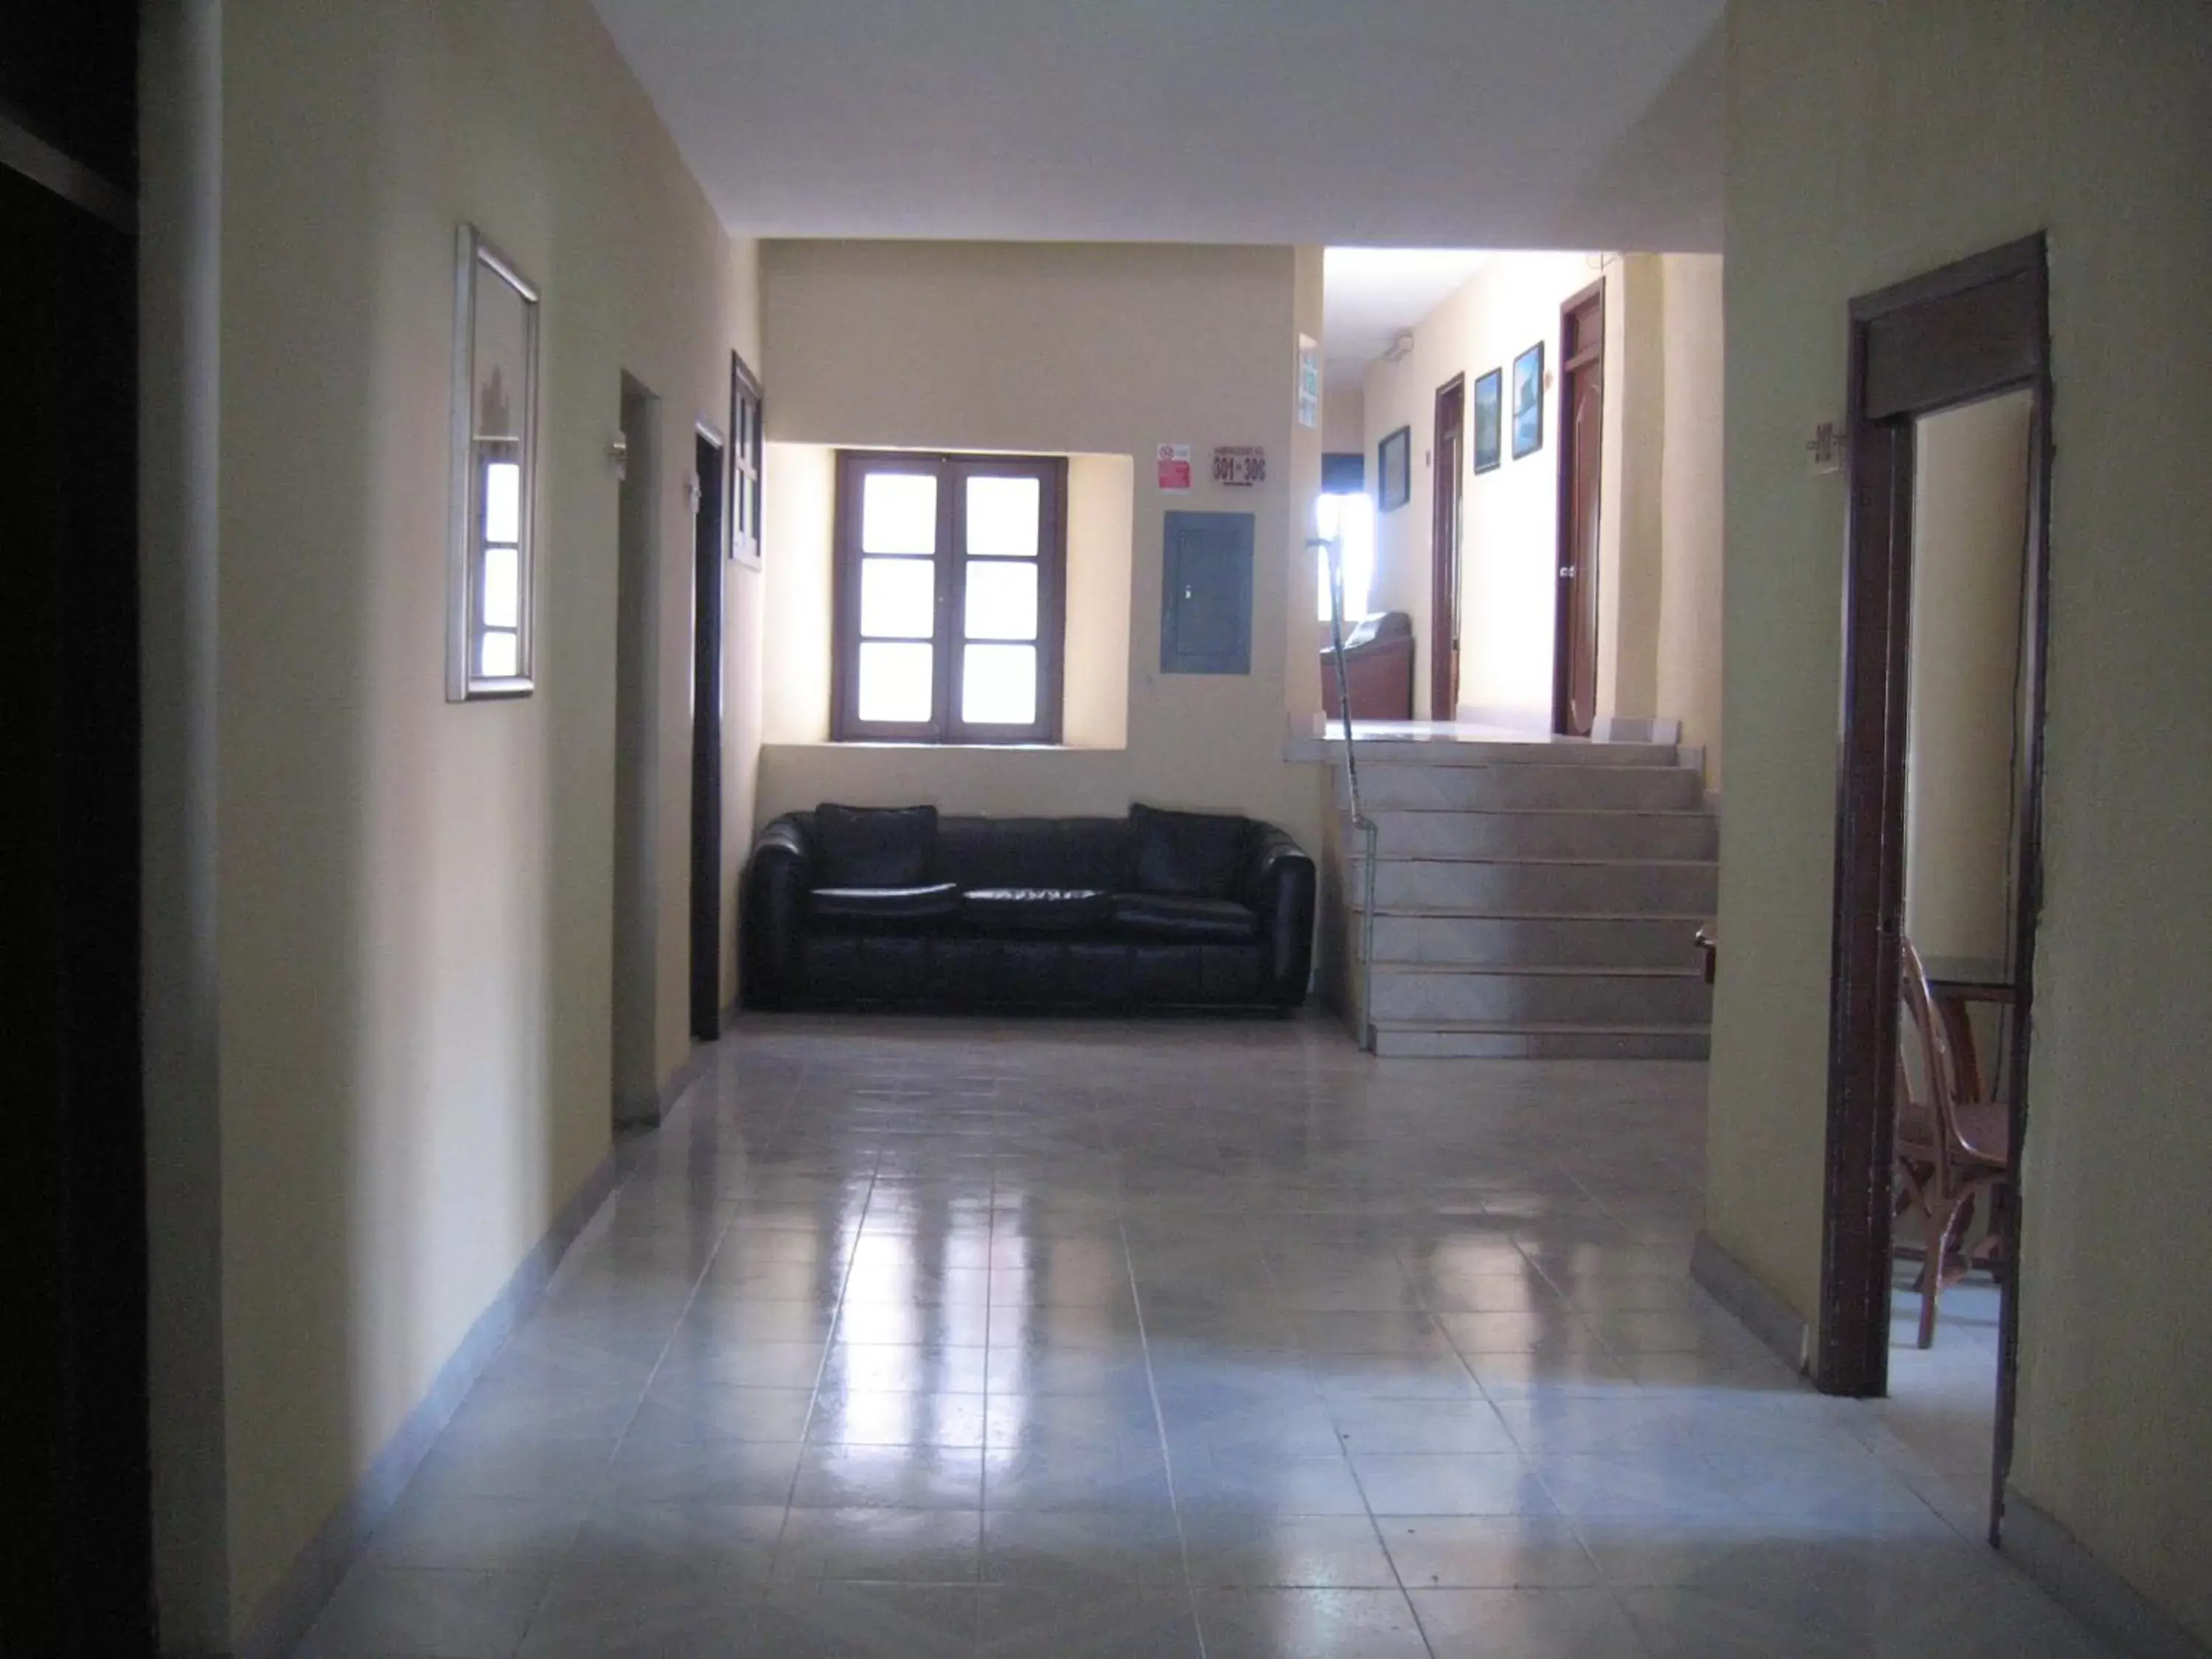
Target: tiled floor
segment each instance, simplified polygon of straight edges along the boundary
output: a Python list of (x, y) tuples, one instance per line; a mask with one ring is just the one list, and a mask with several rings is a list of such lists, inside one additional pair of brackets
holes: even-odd
[(1921, 1301), (1916, 1288), (1917, 1262), (1899, 1261), (1893, 1279), (1889, 1398), (1873, 1409), (1889, 1432), (1929, 1467), (1952, 1478), (1963, 1503), (1986, 1507), (1993, 1445), (1998, 1362), (2000, 1292), (1986, 1273), (1978, 1273), (1943, 1290), (1933, 1344), (1924, 1352), (1916, 1346)]
[(574, 1250), (553, 1291), (474, 1390), (307, 1642), (308, 1654), (1003, 1656), (2093, 1656), (2098, 1649), (1978, 1541), (1979, 1484), (1925, 1450), (1892, 1407), (1826, 1400), (1804, 1389), (1686, 1283), (1702, 1160), (1702, 1067), (1626, 1062), (1374, 1062), (1323, 1024), (823, 1021), (747, 1022)]

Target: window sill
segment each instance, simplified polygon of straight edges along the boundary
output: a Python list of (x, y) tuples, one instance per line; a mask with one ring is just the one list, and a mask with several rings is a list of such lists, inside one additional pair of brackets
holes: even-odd
[(841, 751), (883, 750), (916, 753), (1100, 755), (1127, 753), (1127, 744), (945, 744), (908, 741), (811, 739), (801, 741), (763, 741), (763, 749)]

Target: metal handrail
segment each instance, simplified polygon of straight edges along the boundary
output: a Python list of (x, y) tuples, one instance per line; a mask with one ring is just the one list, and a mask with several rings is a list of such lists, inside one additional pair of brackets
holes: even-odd
[(1371, 1012), (1375, 889), (1378, 826), (1364, 814), (1358, 779), (1344, 635), (1342, 544), (1340, 535), (1310, 538), (1309, 548), (1318, 546), (1326, 550), (1328, 568), (1333, 648), (1343, 732), (1352, 827), (1362, 833), (1363, 894), (1360, 905), (1361, 933), (1357, 963), (1358, 1042), (1361, 1049), (1373, 1053), (1376, 1042)]

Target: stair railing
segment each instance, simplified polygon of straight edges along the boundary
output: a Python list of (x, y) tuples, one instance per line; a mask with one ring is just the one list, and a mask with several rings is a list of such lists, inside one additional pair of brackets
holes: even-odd
[(1345, 642), (1342, 539), (1332, 526), (1330, 534), (1309, 539), (1309, 550), (1317, 546), (1327, 553), (1334, 660), (1339, 697), (1352, 827), (1362, 834), (1363, 891), (1360, 902), (1360, 941), (1355, 964), (1358, 1018), (1357, 1038), (1362, 1050), (1374, 1052), (1376, 1037), (1371, 1015), (1376, 877), (1378, 826), (1364, 813), (1358, 778)]

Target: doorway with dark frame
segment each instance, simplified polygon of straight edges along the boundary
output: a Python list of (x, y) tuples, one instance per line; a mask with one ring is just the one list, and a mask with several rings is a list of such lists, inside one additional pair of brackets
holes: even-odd
[(611, 1036), (612, 1110), (617, 1126), (651, 1125), (659, 1116), (655, 1023), (658, 892), (658, 700), (654, 672), (660, 611), (658, 572), (660, 400), (627, 373), (621, 380), (622, 462), (617, 517), (614, 860)]
[(69, 8), (12, 8), (0, 27), (0, 498), (11, 690), (0, 769), (8, 780), (9, 975), (8, 1147), (4, 1187), (11, 1255), (0, 1305), (7, 1354), (0, 1381), (0, 1652), (58, 1656), (146, 1656), (155, 1652), (142, 921), (139, 178), (136, 6), (91, 0)]
[[(1814, 1379), (1826, 1393), (1873, 1397), (1889, 1392), (1895, 1237), (1901, 1212), (1922, 1206), (1928, 1162), (1958, 1138), (1984, 1170), (1998, 1279), (1989, 1528), (1996, 1541), (2010, 1455), (2015, 1382), (2021, 1210), (2008, 1171), (2017, 1168), (2026, 1131), (2035, 939), (2040, 899), (2040, 821), (2051, 403), (2045, 246), (2038, 235), (1854, 301), (1850, 311), (1849, 494), (1820, 1317)], [(1993, 625), (2011, 630), (2013, 748), (2007, 758), (2003, 948), (1966, 987), (2008, 1005), (1992, 1074), (2004, 1079), (2003, 1101), (1980, 1102), (1983, 1067), (1960, 1064), (1972, 1027), (1941, 1010), (1942, 976), (1908, 947), (1907, 902), (1917, 548), (1928, 502), (1920, 474), (1931, 419), (2011, 395), (2026, 397), (2019, 605)], [(1937, 1289), (1955, 1265), (1948, 1230), (1939, 1231), (1919, 1269)], [(1928, 1111), (1900, 1078), (1901, 1060), (1936, 1094)], [(1954, 1130), (1954, 1106), (1984, 1106), (1979, 1126)], [(1917, 1042), (1939, 1048), (1938, 1062), (1923, 1063), (1904, 1041), (1909, 1025)]]
[(1464, 489), (1465, 376), (1462, 374), (1438, 388), (1435, 395), (1432, 467), (1432, 573), (1430, 718), (1447, 722), (1456, 718), (1460, 676), (1462, 503)]
[(721, 434), (703, 422), (696, 427), (693, 484), (694, 581), (690, 896), (690, 1030), (698, 1042), (714, 1042), (721, 1034), (721, 872), (726, 535), (726, 444)]
[(1601, 279), (1568, 300), (1562, 307), (1557, 579), (1553, 730), (1559, 734), (1589, 737), (1595, 727), (1598, 679), (1599, 534), (1601, 516), (1604, 407), (1604, 286)]

